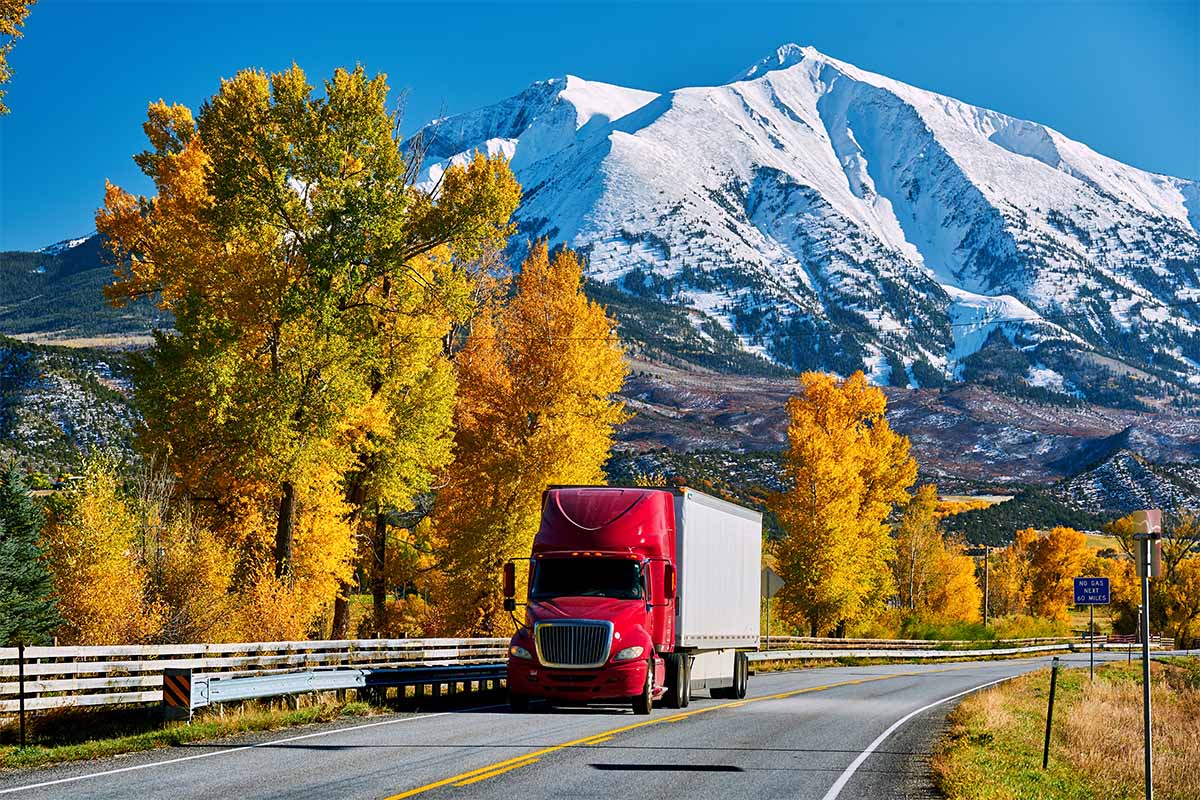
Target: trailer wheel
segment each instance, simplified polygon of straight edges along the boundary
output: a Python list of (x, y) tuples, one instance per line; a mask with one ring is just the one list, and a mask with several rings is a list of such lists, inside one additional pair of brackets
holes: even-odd
[(735, 657), (735, 673), (734, 696), (737, 699), (742, 699), (746, 697), (748, 685), (748, 660), (744, 653), (738, 652)]
[(510, 692), (508, 698), (509, 705), (511, 713), (524, 713), (528, 711), (530, 703), (530, 699), (527, 695), (516, 694)]
[(691, 658), (685, 655), (681, 657), (683, 664), (683, 680), (682, 703), (683, 707), (688, 707), (690, 703), (691, 681), (690, 673), (691, 669)]
[(653, 689), (654, 661), (649, 660), (647, 667), (646, 679), (644, 685), (643, 692), (633, 698), (632, 706), (635, 714), (640, 715), (648, 715), (652, 713), (653, 699)]

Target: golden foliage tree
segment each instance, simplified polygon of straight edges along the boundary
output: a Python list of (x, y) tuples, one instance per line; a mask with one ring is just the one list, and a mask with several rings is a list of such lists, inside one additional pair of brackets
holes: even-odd
[(974, 559), (966, 553), (966, 544), (954, 539), (944, 542), (936, 557), (932, 572), (936, 576), (928, 592), (928, 615), (937, 622), (975, 622), (981, 619), (982, 591), (977, 578)]
[[(1188, 642), (1195, 641), (1197, 621), (1200, 617), (1200, 594), (1196, 590), (1196, 578), (1197, 562), (1200, 558), (1200, 517), (1191, 512), (1185, 511), (1164, 516), (1161, 544), (1162, 576), (1150, 581), (1151, 626), (1154, 631), (1167, 631)], [(1131, 515), (1110, 522), (1105, 528), (1107, 532), (1117, 537), (1126, 556), (1133, 561), (1137, 548), (1133, 535), (1137, 530)], [(1140, 585), (1135, 590), (1137, 599), (1133, 603), (1140, 603)]]
[(1083, 575), (1083, 568), (1089, 556), (1085, 535), (1071, 528), (1056, 526), (1044, 537), (1037, 539), (1033, 544), (1030, 565), (1030, 607), (1033, 614), (1037, 616), (1065, 621), (1069, 619), (1068, 610), (1073, 602), (1073, 578)]
[(541, 493), (551, 484), (595, 484), (603, 481), (602, 467), (609, 455), (615, 426), (626, 417), (621, 403), (613, 397), (622, 385), (627, 369), (615, 326), (602, 307), (588, 300), (582, 291), (582, 264), (573, 252), (563, 249), (550, 259), (545, 241), (533, 244), (516, 281), (516, 292), (507, 303), (493, 305), (479, 316), (456, 362), (460, 390), (456, 411), (456, 458), (437, 500), (433, 523), (441, 544), (445, 585), (438, 600), (450, 629), (468, 633), (497, 633), (504, 627), (499, 594), (499, 572), (504, 560), (528, 555), (538, 524)]
[(893, 570), (901, 606), (921, 618), (939, 622), (973, 622), (981, 617), (981, 592), (976, 579), (973, 559), (965, 554), (965, 546), (957, 540), (948, 540), (940, 526), (941, 504), (938, 500), (936, 486), (924, 483), (905, 507), (896, 530), (896, 553)]
[(810, 371), (799, 378), (800, 392), (788, 401), (789, 445), (783, 470), (790, 488), (773, 499), (772, 505), (786, 534), (774, 554), (786, 584), (779, 594), (784, 609), (793, 619), (805, 621), (813, 635), (852, 622), (868, 622), (895, 591), (890, 565), (894, 560), (894, 546), (886, 520), (895, 504), (904, 502), (916, 476), (916, 463), (909, 455), (909, 440), (893, 432), (884, 416), (887, 401), (881, 390), (870, 385), (861, 371), (843, 380)]
[[(207, 501), (215, 526), (238, 546), (238, 579), (260, 603), (273, 631), (306, 629), (348, 576), (358, 524), (424, 488), (446, 461), (445, 430), (454, 385), (438, 352), (441, 340), (467, 309), (471, 281), (459, 264), (496, 245), (506, 237), (520, 191), (505, 160), (481, 157), (447, 170), (434, 192), (419, 192), (412, 184), (419, 164), (402, 149), (384, 77), (338, 69), (317, 97), (298, 66), (278, 74), (242, 70), (204, 104), (197, 119), (183, 105), (151, 104), (145, 129), (152, 147), (134, 159), (155, 184), (155, 198), (136, 197), (110, 184), (96, 222), (118, 262), (117, 280), (107, 291), (113, 303), (150, 295), (174, 315), (175, 331), (156, 333), (156, 344), (135, 366), (136, 403), (146, 422), (140, 444), (146, 452), (166, 454), (187, 493)], [(283, 613), (283, 602), (304, 597), (303, 608)]]
[(1031, 565), (1034, 547), (1039, 538), (1037, 533), (1032, 527), (1016, 531), (1013, 543), (993, 553), (990, 578), (990, 606), (997, 616), (1029, 614), (1031, 599)]
[(0, 0), (0, 115), (8, 114), (10, 110), (4, 103), (6, 91), (3, 87), (11, 80), (13, 74), (8, 62), (8, 57), (14, 46), (16, 39), (23, 37), (23, 24), (37, 0)]
[(918, 488), (913, 497), (905, 507), (896, 532), (895, 578), (901, 607), (912, 610), (925, 605), (928, 595), (931, 573), (943, 548), (941, 532), (938, 525), (938, 502), (936, 485), (924, 484)]
[(148, 570), (138, 538), (139, 520), (126, 501), (114, 465), (103, 459), (92, 459), (85, 468), (82, 482), (53, 508), (43, 535), (43, 546), (53, 575), (59, 611), (66, 622), (60, 632), (61, 641), (70, 644), (133, 644), (156, 639), (165, 620), (165, 608), (150, 598)]

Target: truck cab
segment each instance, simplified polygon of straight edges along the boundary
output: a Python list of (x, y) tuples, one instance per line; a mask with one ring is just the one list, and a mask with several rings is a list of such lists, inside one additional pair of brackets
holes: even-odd
[[(531, 698), (538, 697), (560, 703), (629, 702), (637, 714), (649, 714), (657, 698), (674, 707), (686, 705), (691, 693), (690, 668), (698, 654), (679, 647), (677, 516), (681, 515), (680, 497), (665, 489), (607, 487), (557, 487), (544, 492), (541, 523), (530, 554), (524, 620), (510, 642), (507, 669), (510, 704), (515, 712), (526, 709)], [(504, 587), (506, 607), (516, 610), (515, 563), (505, 564)], [(756, 537), (752, 573), (757, 581), (760, 540)], [(758, 610), (754, 611), (753, 645), (757, 645)], [(736, 691), (736, 668), (727, 677)]]

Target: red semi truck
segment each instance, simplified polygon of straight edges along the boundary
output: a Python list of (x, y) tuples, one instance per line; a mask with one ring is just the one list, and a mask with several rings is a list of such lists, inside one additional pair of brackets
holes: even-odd
[[(685, 707), (695, 690), (707, 690), (713, 697), (744, 697), (748, 673), (747, 651), (758, 649), (761, 552), (761, 514), (687, 488), (677, 493), (662, 489), (606, 487), (552, 487), (544, 493), (541, 523), (531, 552), (525, 618), (510, 642), (506, 673), (511, 709), (523, 712), (533, 697), (566, 704), (630, 701), (636, 714), (649, 714), (656, 699), (673, 708)], [(504, 565), (505, 608), (515, 611), (516, 568), (512, 560)]]

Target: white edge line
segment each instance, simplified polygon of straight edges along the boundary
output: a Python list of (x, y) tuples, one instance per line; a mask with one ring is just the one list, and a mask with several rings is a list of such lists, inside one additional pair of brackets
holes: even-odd
[(941, 699), (910, 712), (895, 722), (874, 740), (851, 763), (839, 777), (824, 796), (822, 800), (836, 800), (850, 779), (862, 764), (888, 737), (909, 720), (915, 716), (937, 706), (958, 698), (1019, 677), (1022, 673), (987, 682)]
[[(0, 789), (0, 795), (25, 791), (157, 767), (266, 747), (313, 738), (382, 726), (433, 718), (451, 714), (492, 709), (502, 707), (497, 705), (478, 707), (398, 718), (277, 739), (241, 746), (120, 768), (9, 788)], [(205, 746), (205, 742), (196, 742), (195, 746)]]

